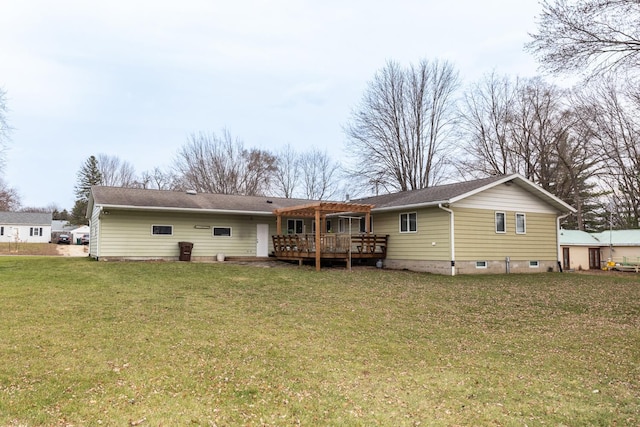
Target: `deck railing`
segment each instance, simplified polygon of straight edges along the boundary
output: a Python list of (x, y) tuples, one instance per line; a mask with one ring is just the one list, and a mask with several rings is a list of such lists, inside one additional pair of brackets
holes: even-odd
[[(331, 233), (327, 233), (320, 236), (320, 250), (323, 257), (339, 257), (342, 253), (347, 257), (350, 253), (352, 257), (386, 258), (388, 235), (363, 234), (354, 235)], [(275, 257), (287, 257), (294, 258), (315, 256), (316, 246), (316, 234), (295, 234), (293, 235), (276, 235), (272, 236)]]

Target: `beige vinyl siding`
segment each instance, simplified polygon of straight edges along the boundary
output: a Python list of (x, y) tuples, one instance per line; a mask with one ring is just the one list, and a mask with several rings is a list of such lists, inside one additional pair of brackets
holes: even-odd
[[(388, 242), (387, 259), (414, 260), (451, 260), (449, 242), (450, 238), (449, 225), (449, 214), (437, 208), (426, 208), (424, 209), (414, 209), (400, 210), (391, 212), (373, 213), (373, 225), (374, 233), (380, 235), (389, 235)], [(405, 233), (400, 233), (400, 213), (417, 212), (417, 232)]]
[(90, 234), (89, 251), (89, 255), (93, 257), (99, 257), (99, 252), (98, 245), (100, 234), (100, 208), (95, 206), (94, 206), (90, 220)]
[[(275, 234), (275, 217), (242, 215), (220, 215), (210, 214), (121, 211), (110, 209), (109, 215), (103, 215), (100, 226), (100, 257), (177, 257), (179, 253), (178, 242), (185, 241), (194, 243), (192, 257), (214, 257), (219, 253), (223, 253), (227, 256), (255, 256), (257, 236), (256, 232), (257, 224), (269, 224), (269, 235)], [(152, 225), (169, 225), (173, 227), (173, 235), (152, 235)], [(232, 237), (213, 237), (213, 227), (232, 227)], [(205, 226), (210, 228), (195, 228), (195, 226)], [(272, 246), (270, 241), (270, 251)]]
[(486, 190), (455, 203), (455, 207), (462, 208), (486, 209), (494, 211), (511, 211), (555, 214), (556, 212), (550, 205), (522, 188), (516, 184), (507, 185), (503, 184)]
[[(556, 232), (556, 214), (515, 211), (500, 209), (506, 213), (506, 233), (496, 233), (495, 226), (495, 211), (484, 209), (455, 208), (455, 230), (456, 260), (464, 261), (501, 260), (508, 256), (515, 260), (555, 260), (557, 255)], [(526, 214), (526, 234), (516, 234), (515, 216), (516, 212)]]

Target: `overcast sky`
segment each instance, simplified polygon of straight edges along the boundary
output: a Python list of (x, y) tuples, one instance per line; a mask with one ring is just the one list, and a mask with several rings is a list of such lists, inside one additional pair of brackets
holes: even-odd
[(167, 166), (191, 132), (220, 132), (225, 128), (247, 146), (276, 151), (287, 143), (305, 149), (315, 146), (339, 158), (346, 146), (342, 128), (375, 72), (391, 59), (405, 66), (423, 59), (452, 61), (464, 83), (470, 83), (495, 70), (498, 74), (526, 77), (538, 74), (534, 59), (522, 49), (541, 9), (537, 0), (376, 0), (323, 0), (228, 1), (208, 0), (113, 0), (106, 2), (56, 0), (0, 0), (0, 85), (7, 93), (10, 124), (13, 128), (4, 179), (19, 192), (24, 206), (44, 206), (54, 203), (69, 210), (73, 207), (77, 171), (89, 155), (110, 154), (132, 163), (138, 172)]

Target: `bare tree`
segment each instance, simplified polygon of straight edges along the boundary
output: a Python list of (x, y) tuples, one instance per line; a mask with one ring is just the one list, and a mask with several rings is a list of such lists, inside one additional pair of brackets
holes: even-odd
[(618, 70), (637, 70), (640, 60), (640, 2), (636, 0), (579, 0), (573, 1), (561, 0), (549, 1), (542, 1), (543, 11), (538, 23), (538, 33), (532, 34), (533, 40), (525, 46), (535, 55), (544, 67), (554, 73), (580, 71), (592, 72), (596, 74)]
[(139, 187), (147, 189), (170, 190), (185, 190), (181, 184), (176, 174), (170, 171), (165, 171), (158, 167), (156, 167), (152, 170), (143, 172), (139, 182)]
[(20, 197), (16, 189), (11, 187), (0, 177), (0, 211), (18, 211), (21, 205)]
[(303, 193), (303, 197), (313, 200), (326, 200), (334, 198), (339, 191), (340, 165), (332, 160), (326, 152), (314, 148), (300, 156), (299, 166), (302, 179)]
[(4, 168), (5, 164), (5, 155), (10, 132), (11, 128), (8, 123), (8, 117), (7, 119), (8, 111), (6, 93), (1, 87), (0, 89), (0, 172), (2, 172)]
[(255, 149), (245, 149), (242, 142), (232, 138), (228, 131), (224, 131), (221, 138), (214, 134), (199, 133), (190, 135), (187, 144), (180, 149), (174, 161), (174, 168), (180, 181), (190, 189), (209, 193), (255, 195), (264, 194), (270, 185), (271, 176), (275, 168), (276, 158), (268, 152)]
[(389, 191), (425, 188), (438, 183), (445, 177), (447, 170), (449, 139), (455, 124), (455, 105), (454, 94), (459, 86), (458, 74), (450, 63), (424, 60), (403, 70), (396, 62), (388, 62), (385, 67), (376, 73), (345, 129), (350, 144), (349, 148), (356, 165), (352, 172), (353, 176)]
[(300, 162), (299, 155), (290, 144), (287, 144), (281, 151), (276, 154), (277, 160), (276, 165), (276, 169), (273, 176), (272, 184), (275, 195), (287, 198), (293, 198), (298, 185), (299, 171), (299, 164)]
[(97, 163), (102, 179), (101, 185), (107, 186), (124, 187), (138, 187), (139, 183), (136, 178), (135, 170), (132, 164), (127, 161), (123, 161), (119, 157), (102, 154), (97, 155)]
[(590, 127), (599, 155), (605, 159), (604, 167), (606, 173), (602, 175), (602, 183), (609, 189), (610, 197), (616, 208), (614, 217), (616, 225), (621, 228), (640, 228), (640, 222), (640, 166), (640, 108), (640, 93), (634, 85), (626, 83), (620, 84), (613, 80), (607, 79), (589, 85), (581, 94), (585, 112), (590, 111), (581, 115), (586, 125)]
[(589, 137), (590, 131), (583, 126), (579, 126), (578, 114), (568, 102), (565, 91), (538, 78), (513, 80), (491, 74), (475, 85), (465, 94), (461, 119), (462, 139), (467, 141), (466, 156), (462, 158), (459, 169), (473, 176), (483, 176), (497, 174), (519, 173), (562, 199), (572, 203), (579, 211), (576, 221), (578, 227), (584, 228), (583, 217), (595, 194), (591, 191), (593, 185), (591, 181), (599, 170), (599, 159), (595, 154)]

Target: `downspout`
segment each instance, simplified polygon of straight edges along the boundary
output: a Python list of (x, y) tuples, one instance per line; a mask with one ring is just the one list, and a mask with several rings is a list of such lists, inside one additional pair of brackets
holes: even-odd
[(451, 258), (451, 275), (455, 277), (455, 217), (454, 212), (450, 209), (442, 205), (442, 203), (439, 203), (438, 206), (441, 209), (449, 213), (451, 218), (450, 229), (450, 236)]
[(557, 253), (558, 271), (562, 273), (562, 262), (563, 260), (561, 255), (560, 234), (560, 221), (565, 218), (572, 214), (568, 213), (563, 215), (559, 215), (557, 218), (556, 231), (557, 249)]

